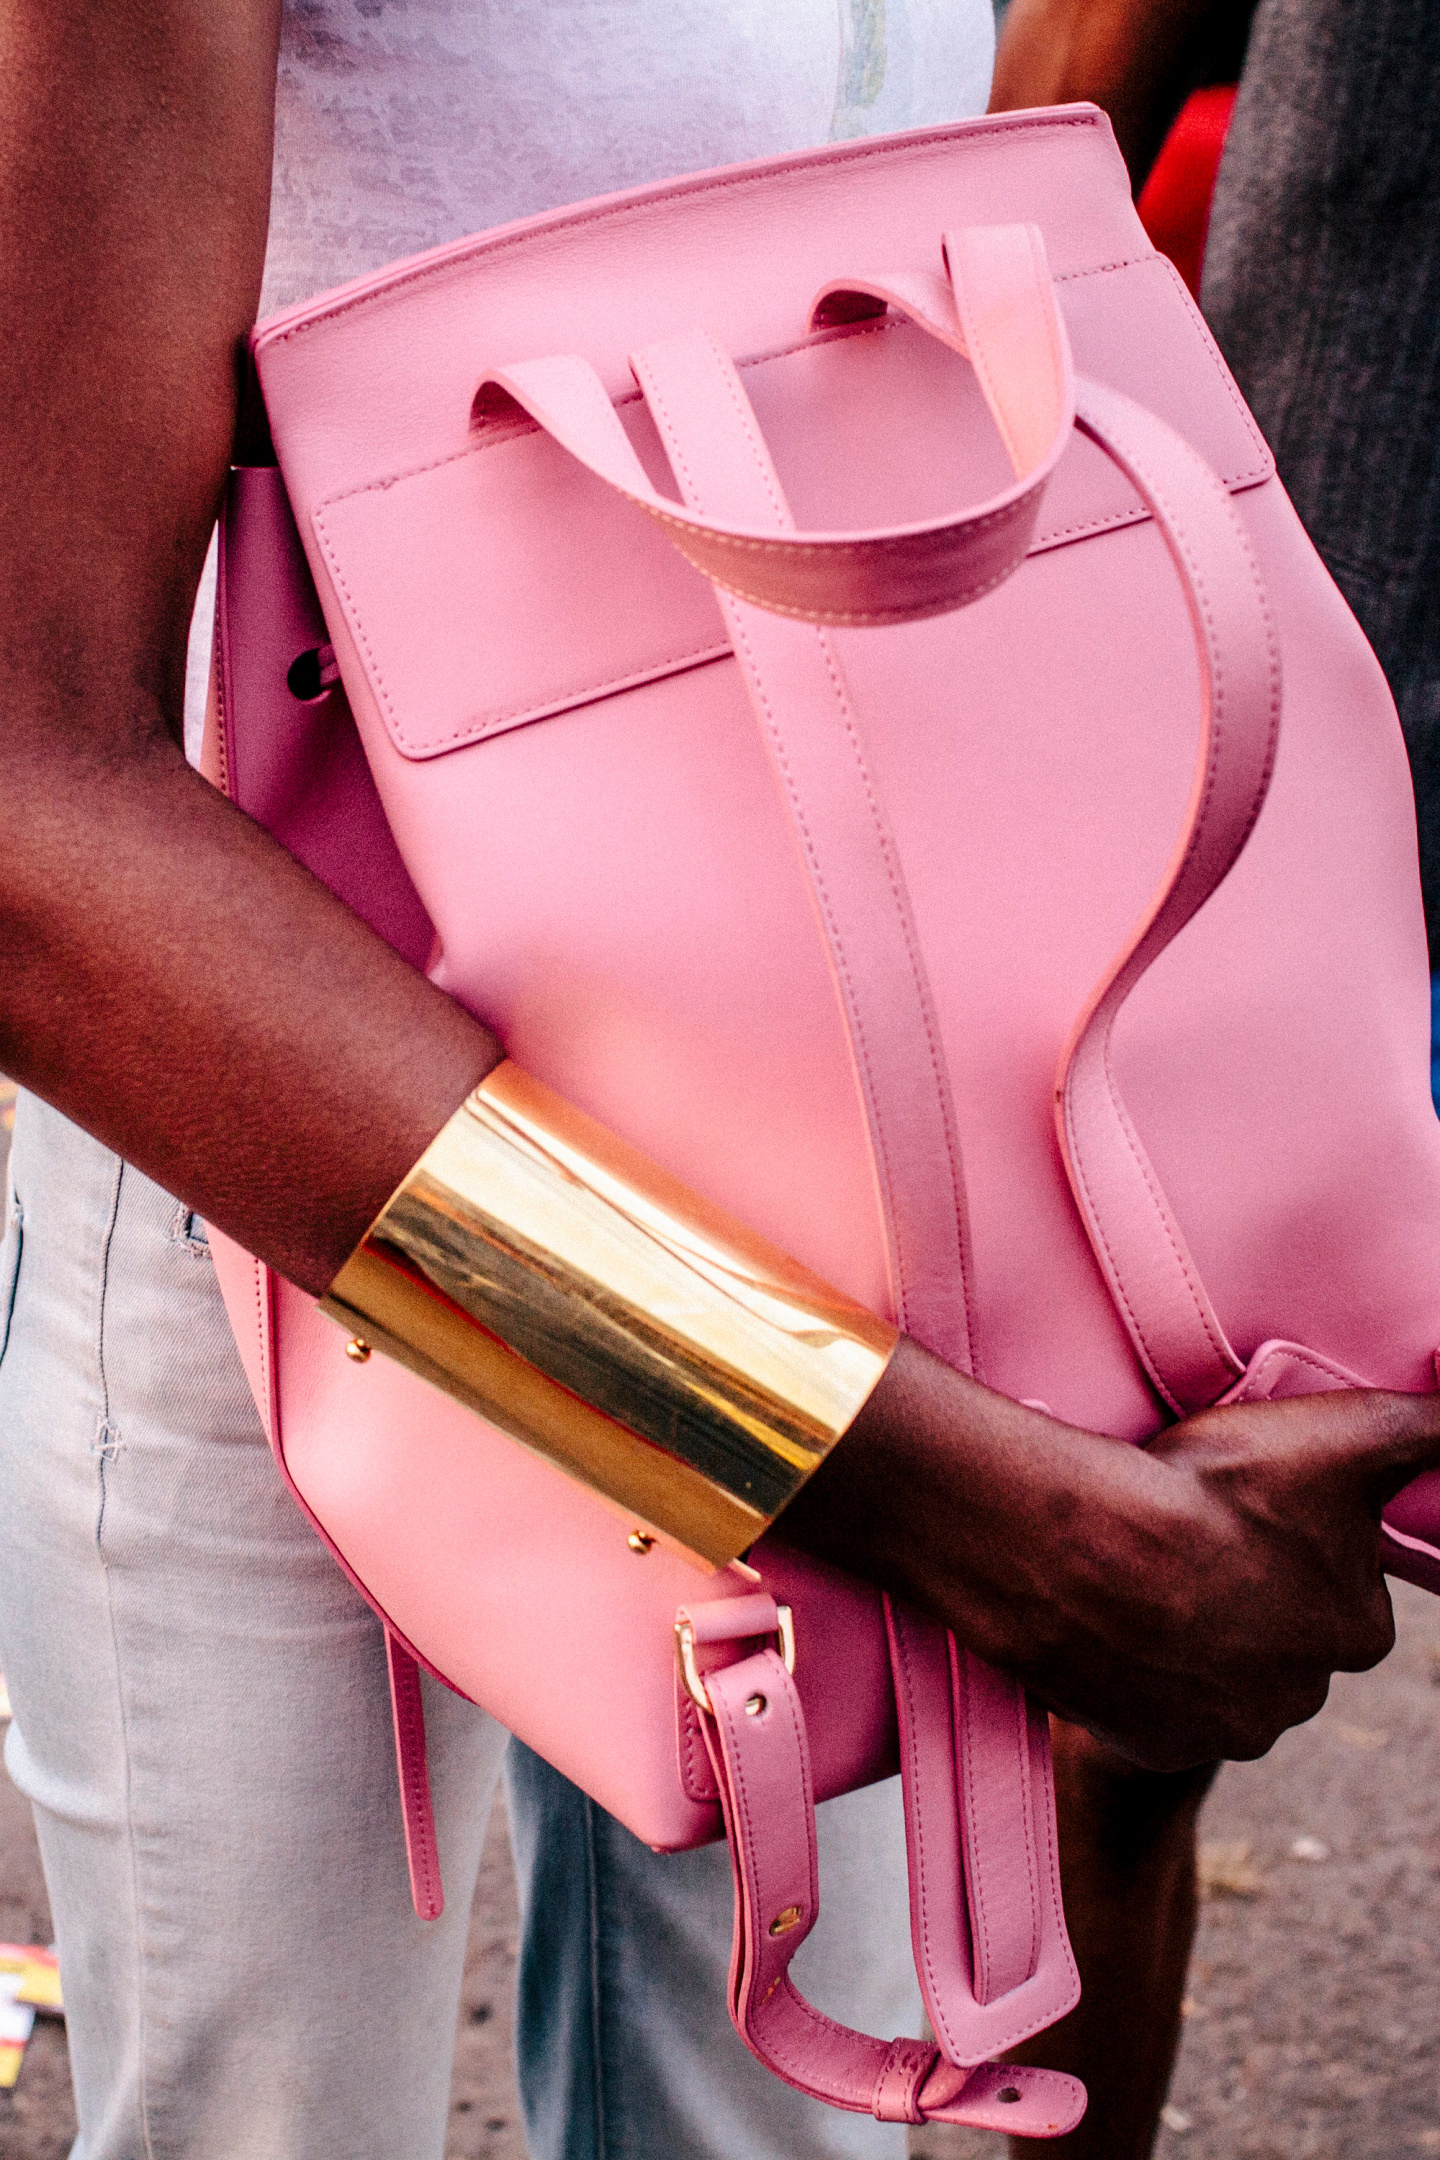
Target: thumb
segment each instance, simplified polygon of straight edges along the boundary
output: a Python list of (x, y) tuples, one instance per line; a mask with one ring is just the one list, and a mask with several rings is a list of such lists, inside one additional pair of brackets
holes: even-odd
[(1334, 1406), (1329, 1414), (1335, 1421), (1334, 1440), (1348, 1446), (1359, 1484), (1377, 1511), (1420, 1474), (1440, 1467), (1440, 1393), (1412, 1394), (1380, 1390), (1356, 1390), (1306, 1400), (1307, 1407)]

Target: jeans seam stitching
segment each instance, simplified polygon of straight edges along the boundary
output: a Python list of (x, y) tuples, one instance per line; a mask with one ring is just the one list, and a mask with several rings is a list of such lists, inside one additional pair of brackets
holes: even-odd
[(601, 1923), (595, 1804), (587, 1795), (584, 1800), (589, 1915), (591, 1990), (591, 2036), (593, 2067), (592, 2086), (596, 2128), (596, 2150), (602, 2160), (609, 2160), (609, 2149), (604, 2070), (602, 1995)]
[(96, 1544), (105, 1584), (106, 1607), (115, 1673), (124, 1769), (125, 1812), (134, 1931), (137, 2019), (138, 2100), (140, 2129), (146, 2160), (155, 2160), (146, 2086), (145, 1962), (141, 1950), (141, 1910), (134, 1826), (131, 1750), (120, 1643), (109, 1570), (102, 1541), (106, 1503), (106, 1470), (114, 1454), (109, 1386), (105, 1360), (105, 1337), (111, 1251), (117, 1226), (126, 1165), (121, 1160), (117, 1165), (101, 1256), (97, 1348), (97, 1363), (102, 1407), (98, 1469), (99, 1502), (96, 1524)]

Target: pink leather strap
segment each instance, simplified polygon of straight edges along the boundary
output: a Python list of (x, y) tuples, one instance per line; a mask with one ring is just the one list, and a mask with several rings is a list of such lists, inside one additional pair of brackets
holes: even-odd
[[(752, 504), (700, 506), (677, 468), (684, 506), (656, 491), (634, 452), (597, 373), (583, 357), (567, 355), (513, 364), (483, 377), (473, 407), (477, 426), (513, 417), (518, 405), (593, 472), (658, 520), (679, 550), (718, 587), (774, 613), (834, 624), (862, 625), (913, 620), (955, 608), (989, 590), (1018, 566), (1030, 543), (1044, 485), (1071, 435), (1072, 393), (1069, 350), (1037, 227), (974, 228), (948, 239), (951, 274), (964, 294), (962, 334), (1015, 466), (1016, 482), (991, 501), (944, 519), (860, 533), (798, 534), (778, 495)], [(673, 342), (698, 370), (702, 351), (733, 404), (733, 420), (760, 445), (749, 404), (729, 356), (703, 331)]]
[(1245, 1366), (1225, 1337), (1179, 1228), (1118, 1091), (1110, 1055), (1115, 1020), (1136, 983), (1218, 887), (1242, 851), (1263, 806), (1273, 770), (1280, 715), (1279, 655), (1259, 570), (1224, 486), (1197, 453), (1162, 422), (1113, 390), (1086, 381), (1080, 388), (1076, 421), (1127, 473), (1147, 503), (1172, 555), (1188, 603), (1200, 660), (1202, 705), (1196, 765), (1185, 821), (1159, 891), (1078, 1022), (1060, 1067), (1056, 1118), (1074, 1195), (1114, 1299), (1142, 1361), (1163, 1398), (1182, 1416), (1214, 1402), (1242, 1375)]
[[(904, 880), (836, 654), (825, 628), (793, 622), (722, 589), (721, 603), (797, 834), (830, 950), (872, 1136), (897, 1313), (908, 1330), (956, 1365), (974, 1370), (964, 1190), (950, 1089)], [(894, 1635), (897, 1689), (906, 1692), (905, 1747), (915, 1946), (946, 2053), (968, 2069), (1062, 2014), (1079, 1993), (1056, 1886), (1047, 1727), (1031, 1720), (1020, 1689), (968, 1659), (951, 1671), (944, 1634), (921, 1641)], [(728, 529), (785, 536), (794, 530), (781, 487), (732, 365), (708, 338), (687, 335), (645, 350), (632, 363), (689, 509)], [(986, 356), (997, 412), (1018, 467), (1042, 448), (1069, 398), (1063, 339), (1045, 342), (1045, 312), (1032, 305), (1035, 258), (1023, 234), (964, 244), (950, 244), (951, 270), (977, 259), (978, 300), (958, 277), (948, 334)], [(890, 2049), (819, 2021), (795, 1993), (753, 1992), (743, 1958), (733, 2007), (748, 2043), (786, 2077), (804, 2084), (823, 2036), (825, 2095), (911, 2121), (945, 2105), (960, 2119), (1023, 2129), (1019, 2099), (983, 2102), (980, 2087), (921, 2096), (939, 2056), (907, 2042)], [(807, 1769), (782, 1812), (767, 1806), (763, 1835), (750, 1828), (748, 1856), (737, 1854), (742, 1907), (767, 1869), (791, 1874), (797, 1912), (813, 1909), (813, 1884), (801, 1895), (799, 1867), (812, 1842)], [(745, 1639), (760, 1631), (759, 1598), (708, 1611), (723, 1636)], [(1039, 388), (1027, 383), (1016, 353), (1039, 344)], [(994, 527), (982, 522), (975, 546), (990, 549)], [(732, 1835), (745, 1811), (733, 1794)], [(1048, 2119), (1057, 2112), (1051, 2094), (1038, 2103)], [(985, 556), (984, 579), (994, 583), (994, 556)]]
[[(706, 1676), (713, 1716), (703, 1721), (725, 1813), (736, 1883), (736, 1922), (731, 1974), (731, 2012), (741, 2037), (762, 2062), (809, 2095), (846, 2109), (904, 2123), (955, 2122), (1027, 2136), (1058, 2135), (1075, 2126), (1084, 2110), (1084, 2093), (1077, 2081), (1057, 2073), (977, 2061), (953, 2064), (935, 2046), (903, 2037), (887, 2042), (843, 2026), (820, 2013), (796, 1990), (788, 1971), (795, 1951), (813, 1927), (819, 1908), (812, 1784), (803, 1715), (796, 1690), (778, 1654), (767, 1649)], [(1020, 2020), (1014, 2038), (1037, 2028)]]
[[(1186, 817), (1160, 888), (1078, 1020), (1062, 1058), (1057, 1083), (1057, 1121), (1064, 1160), (1082, 1220), (1138, 1356), (1163, 1399), (1182, 1416), (1218, 1400), (1245, 1370), (1213, 1309), (1186, 1243), (1119, 1093), (1110, 1056), (1115, 1020), (1137, 982), (1221, 883), (1244, 847), (1265, 800), (1274, 763), (1280, 712), (1280, 661), (1259, 569), (1224, 485), (1188, 443), (1153, 415), (1112, 389), (1087, 380), (1076, 384), (1076, 423), (1125, 470), (1149, 508), (1171, 554), (1188, 605), (1200, 660), (1202, 707), (1195, 773)], [(913, 271), (888, 277), (844, 281), (821, 294), (815, 319), (854, 310), (856, 294), (899, 308), (955, 349), (970, 351), (979, 374), (992, 347), (969, 328), (964, 285)], [(993, 414), (1005, 434), (998, 397), (987, 388)]]
[[(939, 1029), (898, 854), (878, 791), (872, 782), (858, 720), (827, 628), (785, 619), (721, 590), (720, 602), (798, 842), (825, 935), (871, 1137), (896, 1311), (902, 1325), (957, 1368), (974, 1371), (977, 1361), (969, 1292), (968, 1225), (960, 1151)], [(780, 484), (733, 369), (708, 338), (682, 337), (636, 355), (634, 368), (688, 501), (714, 515), (783, 532), (794, 529)]]
[(1063, 2015), (1079, 1996), (1079, 1982), (1063, 1921), (1047, 1720), (1016, 1687), (956, 1643), (941, 1626), (886, 1601), (911, 1867), (912, 1932), (920, 1984), (933, 2030), (950, 2060), (964, 2065), (1002, 2051)]
[(387, 1626), (385, 1637), (397, 1763), (412, 1898), (417, 1915), (424, 1920), (437, 1919), (445, 1909), (430, 1787), (419, 1669), (414, 1659)]

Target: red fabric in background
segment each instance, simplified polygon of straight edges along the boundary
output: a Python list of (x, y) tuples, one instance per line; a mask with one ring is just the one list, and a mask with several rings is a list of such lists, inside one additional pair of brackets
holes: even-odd
[(1236, 96), (1235, 85), (1203, 88), (1191, 94), (1169, 132), (1136, 204), (1142, 221), (1154, 245), (1171, 258), (1197, 300), (1214, 183)]

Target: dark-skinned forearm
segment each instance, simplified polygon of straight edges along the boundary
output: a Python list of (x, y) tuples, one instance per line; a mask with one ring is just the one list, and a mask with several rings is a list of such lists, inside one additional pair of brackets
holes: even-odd
[(486, 1032), (402, 963), (274, 844), (185, 768), (179, 745), (187, 623), (234, 436), (240, 356), (258, 298), (268, 212), (278, 0), (113, 0), (11, 0), (0, 88), (0, 471), (0, 1064), (309, 1289), (320, 1290), (439, 1125), (498, 1054)]
[(12, 757), (0, 770), (0, 927), (6, 959), (0, 1005), (0, 1064), (308, 1290), (323, 1291), (369, 1222), (452, 1111), (501, 1054), (491, 1035), (402, 961), (287, 854), (190, 771), (164, 735), (104, 765), (54, 757), (38, 772)]

